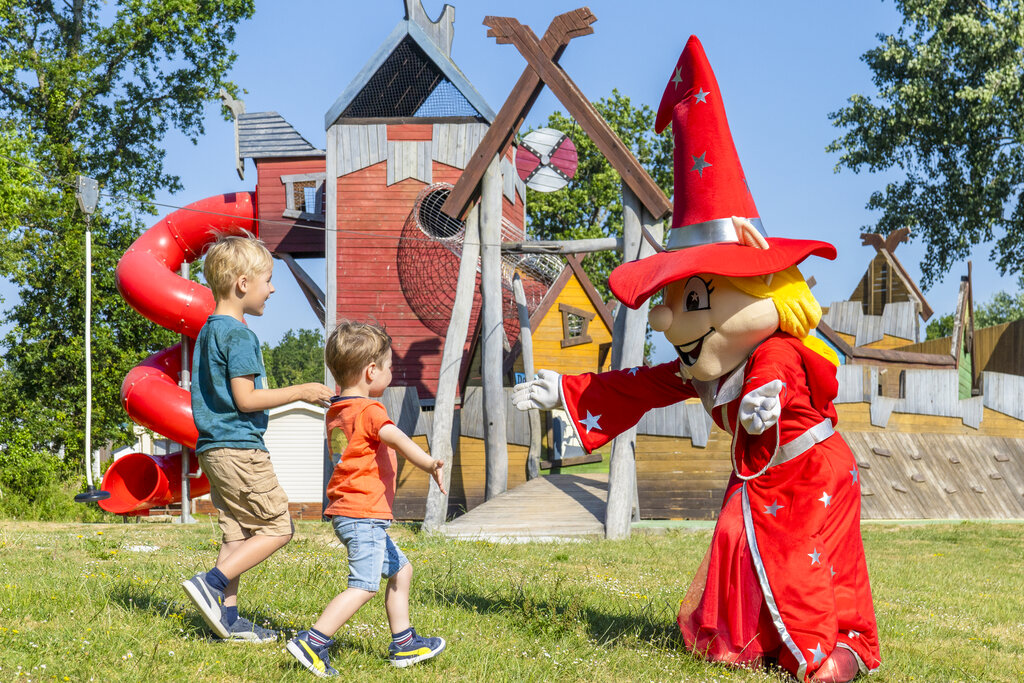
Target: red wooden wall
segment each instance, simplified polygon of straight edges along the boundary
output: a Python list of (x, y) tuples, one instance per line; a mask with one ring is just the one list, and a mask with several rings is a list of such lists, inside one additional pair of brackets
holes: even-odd
[[(399, 242), (417, 197), (426, 185), (413, 177), (387, 187), (386, 162), (381, 162), (337, 179), (337, 319), (378, 322), (384, 325), (394, 342), (394, 386), (415, 386), (421, 399), (435, 397), (444, 337), (444, 327), (435, 323), (429, 327), (412, 310), (402, 289), (397, 266)], [(388, 140), (430, 140), (432, 131), (431, 124), (388, 125)], [(432, 167), (432, 183), (456, 183), (462, 170), (434, 161)], [(517, 193), (515, 204), (503, 199), (503, 208), (508, 219), (521, 230), (524, 222), (524, 205)], [(479, 300), (478, 292), (470, 333), (475, 329)], [(435, 286), (455, 288), (452, 281)]]
[(325, 172), (326, 163), (324, 157), (281, 159), (256, 159), (257, 177), (257, 204), (260, 223), (260, 236), (270, 251), (288, 253), (297, 258), (310, 257), (323, 257), (325, 246), (323, 224), (316, 228), (305, 228), (295, 224), (304, 222), (282, 216), (286, 206), (286, 186), (281, 181), (281, 176)]

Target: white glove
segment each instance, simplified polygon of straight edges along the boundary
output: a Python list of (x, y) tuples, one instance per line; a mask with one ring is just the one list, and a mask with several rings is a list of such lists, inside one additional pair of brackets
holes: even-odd
[(741, 400), (738, 412), (740, 422), (748, 434), (759, 435), (774, 426), (778, 421), (781, 414), (781, 402), (778, 397), (784, 385), (781, 380), (774, 380), (745, 394)]
[(513, 389), (512, 400), (514, 406), (521, 411), (534, 409), (550, 410), (561, 406), (560, 389), (560, 373), (548, 370), (539, 370), (533, 380), (515, 385)]

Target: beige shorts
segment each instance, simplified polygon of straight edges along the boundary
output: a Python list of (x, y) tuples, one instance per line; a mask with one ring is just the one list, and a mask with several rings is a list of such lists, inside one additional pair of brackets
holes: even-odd
[(225, 542), (244, 540), (253, 535), (282, 536), (292, 534), (294, 529), (289, 513), (287, 496), (277, 479), (267, 452), (256, 449), (214, 448), (198, 454), (199, 461), (211, 484), (211, 502), (219, 512), (219, 524)]

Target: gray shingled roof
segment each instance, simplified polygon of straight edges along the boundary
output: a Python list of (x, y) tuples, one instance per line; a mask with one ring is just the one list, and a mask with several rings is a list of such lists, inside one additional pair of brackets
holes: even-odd
[(237, 123), (238, 127), (239, 157), (244, 158), (259, 158), (313, 156), (323, 156), (325, 152), (315, 147), (306, 140), (286, 121), (276, 112), (260, 112), (258, 113), (245, 113), (238, 116)]

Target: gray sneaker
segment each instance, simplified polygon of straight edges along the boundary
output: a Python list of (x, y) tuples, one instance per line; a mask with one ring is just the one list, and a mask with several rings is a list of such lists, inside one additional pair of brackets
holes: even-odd
[(226, 627), (230, 635), (224, 640), (261, 643), (273, 642), (278, 639), (278, 632), (272, 629), (265, 628), (255, 624), (243, 617), (238, 617), (234, 623)]
[(224, 614), (223, 610), (224, 592), (210, 586), (206, 579), (206, 573), (199, 573), (181, 584), (183, 589), (196, 606), (208, 626), (218, 637), (227, 639), (230, 635), (226, 625), (223, 621)]

